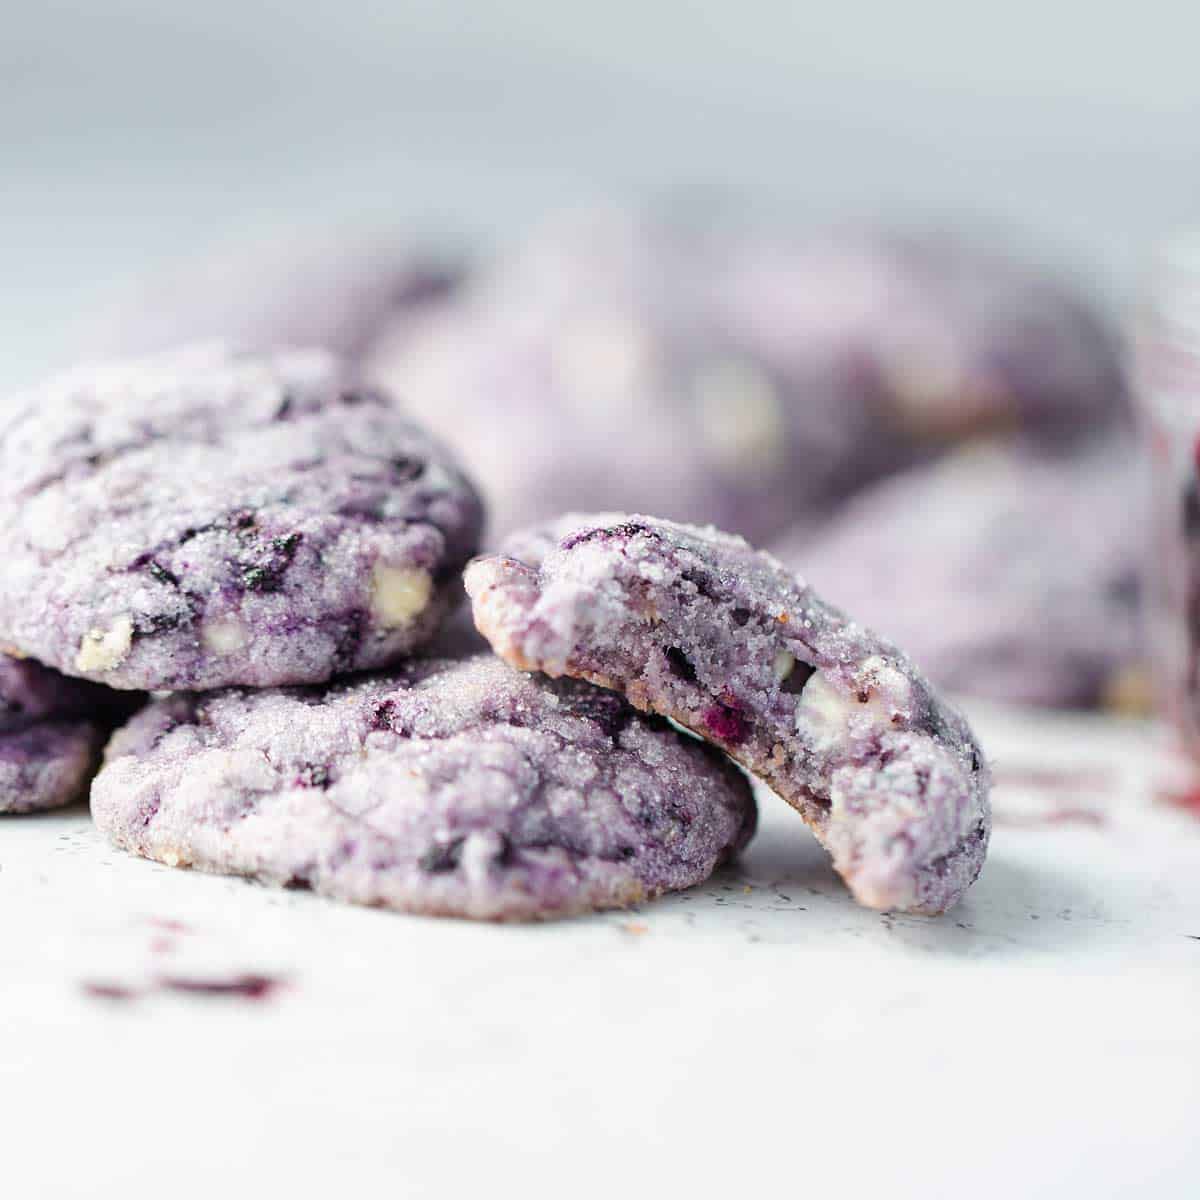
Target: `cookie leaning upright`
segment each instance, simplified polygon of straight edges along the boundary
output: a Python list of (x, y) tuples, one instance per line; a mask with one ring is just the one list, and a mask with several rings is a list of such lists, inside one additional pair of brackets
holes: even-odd
[(122, 688), (155, 690), (318, 682), (338, 673), (383, 665), (417, 647), (434, 633), (447, 607), (454, 578), (477, 544), (482, 522), (481, 501), (450, 455), (378, 392), (349, 387), (336, 359), (318, 350), (242, 356), (214, 346), (70, 372), (15, 400), (0, 435), (0, 640), (66, 673)]
[(903, 652), (828, 605), (769, 556), (755, 551), (741, 538), (652, 518), (611, 514), (571, 517), (510, 538), (504, 554), (478, 559), (467, 568), (466, 583), (479, 629), (503, 658), (521, 668), (582, 678), (624, 693), (636, 706), (668, 716), (717, 745), (776, 789), (810, 824), (857, 898), (870, 907), (938, 914), (953, 905), (978, 875), (990, 836), (989, 774), (980, 749), (962, 716), (941, 700)]

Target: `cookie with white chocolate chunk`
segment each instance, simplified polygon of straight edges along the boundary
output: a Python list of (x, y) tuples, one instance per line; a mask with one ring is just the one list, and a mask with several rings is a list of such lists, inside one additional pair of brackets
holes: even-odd
[(125, 689), (206, 689), (235, 684), (254, 686), (325, 681), (334, 674), (385, 665), (431, 638), (456, 591), (456, 573), (476, 547), (482, 521), (481, 501), (448, 452), (404, 418), (384, 394), (350, 386), (337, 360), (318, 350), (240, 356), (218, 346), (200, 346), (140, 360), (76, 369), (17, 399), (0, 433), (0, 636), (14, 648), (64, 672)]
[(936, 914), (955, 904), (981, 870), (990, 833), (989, 771), (966, 720), (940, 698), (905, 654), (822, 600), (769, 556), (755, 551), (741, 538), (646, 516), (571, 516), (511, 539), (504, 553), (479, 559), (467, 567), (466, 582), (478, 628), (502, 657), (515, 666), (584, 679), (623, 693), (638, 707), (667, 716), (721, 747), (795, 806), (827, 849), (857, 899), (869, 907)]
[(422, 913), (499, 920), (542, 919), (631, 904), (700, 882), (750, 839), (756, 808), (746, 780), (722, 756), (656, 718), (643, 717), (616, 695), (568, 679), (555, 683), (516, 672), (486, 652), (462, 659), (416, 659), (393, 670), (323, 688), (219, 691), (158, 699), (114, 737), (92, 791), (92, 812), (101, 831), (124, 849), (167, 864), (240, 875), (353, 902)]

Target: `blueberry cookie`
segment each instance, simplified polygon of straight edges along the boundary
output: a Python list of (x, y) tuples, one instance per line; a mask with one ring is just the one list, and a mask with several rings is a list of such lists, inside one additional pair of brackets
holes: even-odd
[(746, 779), (711, 749), (632, 709), (622, 698), (581, 683), (523, 675), (486, 653), (462, 661), (414, 660), (393, 673), (327, 688), (182, 694), (155, 702), (114, 737), (91, 795), (97, 825), (120, 847), (168, 864), (242, 875), (283, 886), (308, 888), (342, 900), (421, 913), (491, 919), (533, 919), (626, 905), (699, 882), (752, 835), (755, 807)]
[(364, 360), (366, 376), (400, 395), (414, 415), (456, 449), (488, 498), (492, 533), (500, 535), (571, 508), (635, 507), (681, 519), (708, 521), (763, 537), (788, 526), (797, 512), (820, 506), (848, 483), (847, 463), (870, 429), (865, 408), (848, 409), (831, 386), (790, 377), (731, 337), (700, 305), (706, 280), (717, 267), (704, 236), (690, 229), (615, 215), (566, 225), (534, 239), (475, 279), (415, 329), (403, 324), (399, 341), (382, 340)]
[(134, 698), (77, 680), (68, 679), (30, 659), (22, 659), (0, 654), (0, 814), (38, 811), (70, 803), (81, 796), (95, 766), (106, 726), (120, 716)]
[(385, 238), (297, 235), (268, 243), (220, 247), (143, 282), (123, 296), (114, 297), (79, 338), (80, 357), (108, 359), (147, 355), (203, 340), (222, 340), (244, 351), (266, 352), (289, 347), (318, 346), (353, 359), (388, 325), (396, 336), (401, 326), (452, 291), (461, 271), (435, 254), (418, 254)]
[(335, 360), (318, 351), (248, 357), (205, 347), (69, 373), (18, 399), (0, 433), (0, 637), (60, 671), (120, 688), (158, 690), (319, 682), (336, 673), (381, 666), (431, 637), (458, 585), (458, 570), (476, 546), (481, 524), (481, 502), (452, 459), (378, 392), (348, 387)]
[(734, 530), (760, 543), (780, 534), (798, 519), (825, 514), (847, 495), (885, 475), (935, 456), (965, 435), (1004, 427), (1035, 440), (1062, 440), (1122, 417), (1126, 403), (1117, 342), (1089, 306), (1057, 282), (1009, 260), (948, 241), (854, 233), (788, 239), (688, 223), (604, 214), (550, 229), (476, 277), (452, 299), (415, 324), (401, 319), (397, 339), (381, 339), (365, 357), (364, 371), (405, 398), (415, 415), (457, 449), (488, 496), (496, 536), (569, 510), (634, 510)]
[(874, 446), (898, 467), (962, 437), (998, 430), (1021, 431), (1036, 443), (1062, 443), (1130, 420), (1121, 341), (1100, 312), (1066, 279), (995, 249), (947, 236), (845, 230), (799, 239), (754, 236), (728, 242), (726, 265), (715, 280), (710, 299), (721, 323), (755, 354), (790, 376), (837, 380), (850, 407), (865, 402), (874, 415)]
[(509, 553), (475, 560), (465, 574), (476, 623), (498, 654), (517, 667), (582, 678), (623, 693), (639, 708), (666, 715), (723, 749), (788, 800), (812, 827), (860, 903), (876, 908), (939, 914), (957, 901), (981, 870), (990, 830), (989, 775), (981, 751), (963, 718), (939, 698), (905, 655), (827, 604), (774, 560), (736, 537), (647, 517), (616, 515), (565, 517), (550, 528), (516, 536), (505, 546)]
[(1075, 707), (1128, 706), (1142, 656), (1138, 602), (1139, 560), (1144, 534), (1140, 460), (1132, 443), (1114, 439), (1067, 458), (1001, 445), (977, 446), (875, 486), (850, 502), (832, 525), (815, 537), (800, 536), (775, 547), (778, 557), (863, 620), (903, 645), (941, 687), (1005, 701)]

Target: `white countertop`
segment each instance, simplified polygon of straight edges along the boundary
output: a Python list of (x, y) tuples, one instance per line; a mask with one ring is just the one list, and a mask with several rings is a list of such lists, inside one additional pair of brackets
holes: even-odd
[[(526, 928), (398, 916), (148, 864), (108, 848), (82, 811), (0, 822), (0, 1177), (12, 1197), (348, 1195), (355, 1184), (400, 1197), (451, 1196), (857, 1195), (1006, 1197), (1196, 1197), (1200, 1187), (1200, 820), (1156, 797), (1161, 748), (1152, 731), (1113, 720), (1019, 715), (983, 709), (974, 718), (997, 767), (997, 826), (987, 869), (963, 905), (941, 920), (882, 916), (855, 908), (797, 818), (775, 797), (764, 797), (762, 830), (742, 862), (702, 888), (631, 911)], [(167, 991), (160, 978), (227, 982), (247, 973), (284, 981), (261, 999)], [(125, 1000), (89, 994), (89, 983), (132, 990)]]

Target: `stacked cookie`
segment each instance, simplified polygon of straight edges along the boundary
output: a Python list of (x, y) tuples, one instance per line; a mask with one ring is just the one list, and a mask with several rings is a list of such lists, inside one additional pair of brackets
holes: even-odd
[(70, 803), (85, 794), (106, 731), (140, 704), (140, 696), (115, 692), (61, 675), (28, 658), (0, 653), (0, 814), (34, 812)]
[[(817, 831), (858, 898), (871, 906), (937, 913), (956, 901), (979, 871), (988, 837), (987, 767), (968, 729), (896, 647), (864, 633), (741, 539), (648, 518), (582, 519), (520, 535), (506, 558), (480, 560), (469, 574), (477, 624), (502, 657), (462, 647), (463, 633), (443, 628), (482, 530), (482, 501), (451, 455), (381, 392), (356, 386), (325, 351), (238, 354), (213, 346), (67, 374), (18, 400), (0, 436), (0, 637), (44, 666), (8, 664), (46, 699), (24, 701), (29, 754), (49, 772), (66, 713), (88, 731), (73, 783), (84, 781), (98, 723), (122, 694), (161, 693), (114, 735), (91, 793), (95, 820), (118, 845), (170, 864), (236, 873), (366, 904), (484, 918), (534, 918), (624, 904), (700, 881), (750, 838), (756, 815), (751, 791), (727, 753), (780, 789)], [(679, 732), (664, 717), (696, 730), (705, 742)], [(429, 657), (439, 640), (453, 656)]]

